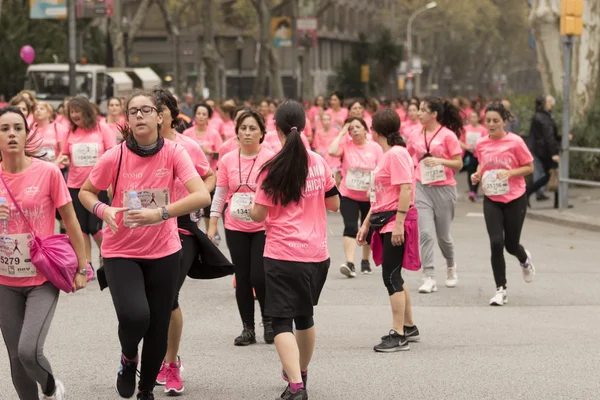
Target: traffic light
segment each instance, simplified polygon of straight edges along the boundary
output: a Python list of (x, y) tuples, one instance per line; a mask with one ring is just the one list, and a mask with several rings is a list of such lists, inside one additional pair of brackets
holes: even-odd
[(561, 35), (566, 35), (581, 36), (583, 29), (583, 18), (582, 20), (584, 5), (584, 0), (561, 0), (561, 22), (560, 26), (561, 30)]

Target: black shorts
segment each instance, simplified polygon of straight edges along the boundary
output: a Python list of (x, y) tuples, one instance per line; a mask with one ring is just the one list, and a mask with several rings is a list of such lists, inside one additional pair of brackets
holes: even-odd
[[(95, 236), (102, 228), (103, 221), (95, 215), (88, 211), (81, 203), (78, 196), (81, 189), (69, 188), (69, 192), (71, 196), (74, 209), (82, 231), (85, 234)], [(98, 193), (99, 201), (108, 204), (109, 201), (108, 196), (106, 191), (102, 191)]]
[(309, 263), (277, 260), (265, 257), (264, 261), (266, 293), (265, 300), (265, 315), (270, 317), (285, 318), (292, 318), (300, 316), (310, 317), (314, 315), (313, 307), (317, 305), (320, 295), (325, 284), (330, 263), (330, 258), (322, 262)]

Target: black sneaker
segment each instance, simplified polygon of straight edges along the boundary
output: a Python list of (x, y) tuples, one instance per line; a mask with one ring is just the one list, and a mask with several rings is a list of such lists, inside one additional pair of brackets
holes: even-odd
[(153, 392), (148, 390), (142, 390), (144, 391), (140, 391), (137, 395), (137, 400), (154, 400), (155, 398)]
[(284, 391), (280, 397), (280, 399), (291, 400), (308, 400), (308, 396), (307, 392), (305, 388), (301, 389), (300, 389), (296, 392), (295, 393), (291, 391), (289, 384), (288, 386), (285, 391)]
[(353, 263), (348, 262), (346, 263), (341, 265), (340, 270), (341, 273), (347, 277), (350, 278), (356, 277), (355, 267)]
[(411, 327), (405, 326), (404, 327), (404, 335), (406, 338), (408, 342), (416, 342), (420, 341), (420, 336), (419, 331), (416, 325)]
[(123, 398), (131, 398), (135, 393), (136, 387), (136, 383), (137, 361), (126, 361), (122, 354), (118, 375), (117, 373), (116, 387), (117, 393)]
[(362, 260), (361, 263), (361, 273), (367, 275), (368, 275), (372, 274), (372, 272), (369, 261), (367, 260)]
[(239, 346), (245, 346), (253, 344), (257, 343), (256, 342), (256, 337), (255, 333), (254, 328), (250, 329), (249, 327), (244, 324), (244, 327), (242, 332), (239, 336), (235, 338), (234, 343), (234, 345)]
[(383, 337), (382, 342), (374, 347), (374, 351), (379, 352), (391, 352), (404, 351), (411, 350), (407, 340), (405, 336), (399, 334), (395, 331), (391, 329), (389, 335)]
[(274, 331), (272, 326), (272, 322), (271, 318), (264, 318), (263, 320), (264, 334), (264, 339), (265, 343), (269, 344), (273, 344), (274, 342)]

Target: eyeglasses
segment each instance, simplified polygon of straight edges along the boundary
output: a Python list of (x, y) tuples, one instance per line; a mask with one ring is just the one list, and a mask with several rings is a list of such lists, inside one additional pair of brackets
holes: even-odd
[(155, 110), (158, 114), (158, 110), (154, 107), (150, 106), (143, 106), (139, 108), (132, 107), (127, 110), (127, 114), (132, 117), (136, 116), (140, 110), (143, 116), (147, 116), (151, 114)]

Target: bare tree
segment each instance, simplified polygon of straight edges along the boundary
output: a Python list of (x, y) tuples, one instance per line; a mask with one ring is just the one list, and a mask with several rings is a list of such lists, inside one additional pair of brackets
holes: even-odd
[(259, 99), (264, 96), (266, 87), (267, 77), (267, 72), (269, 69), (269, 57), (271, 50), (271, 32), (270, 28), (271, 22), (271, 10), (267, 0), (251, 0), (251, 1), (257, 12), (258, 26), (258, 39), (259, 49), (258, 62), (256, 66), (257, 71), (257, 75), (254, 82), (253, 95), (254, 98)]
[(133, 45), (134, 40), (142, 26), (145, 19), (152, 0), (141, 0), (132, 21), (128, 24), (127, 35), (127, 43), (124, 42), (124, 33), (122, 9), (122, 0), (113, 0), (113, 14), (110, 23), (110, 35), (113, 46), (115, 66), (122, 68), (126, 66), (126, 57), (125, 50), (126, 48), (131, 49)]
[(215, 5), (213, 0), (203, 0), (203, 23), (204, 27), (203, 38), (202, 60), (205, 66), (206, 81), (206, 85), (212, 98), (219, 98), (222, 96), (219, 75), (219, 66), (221, 58), (216, 45), (215, 39), (214, 16), (214, 7)]

